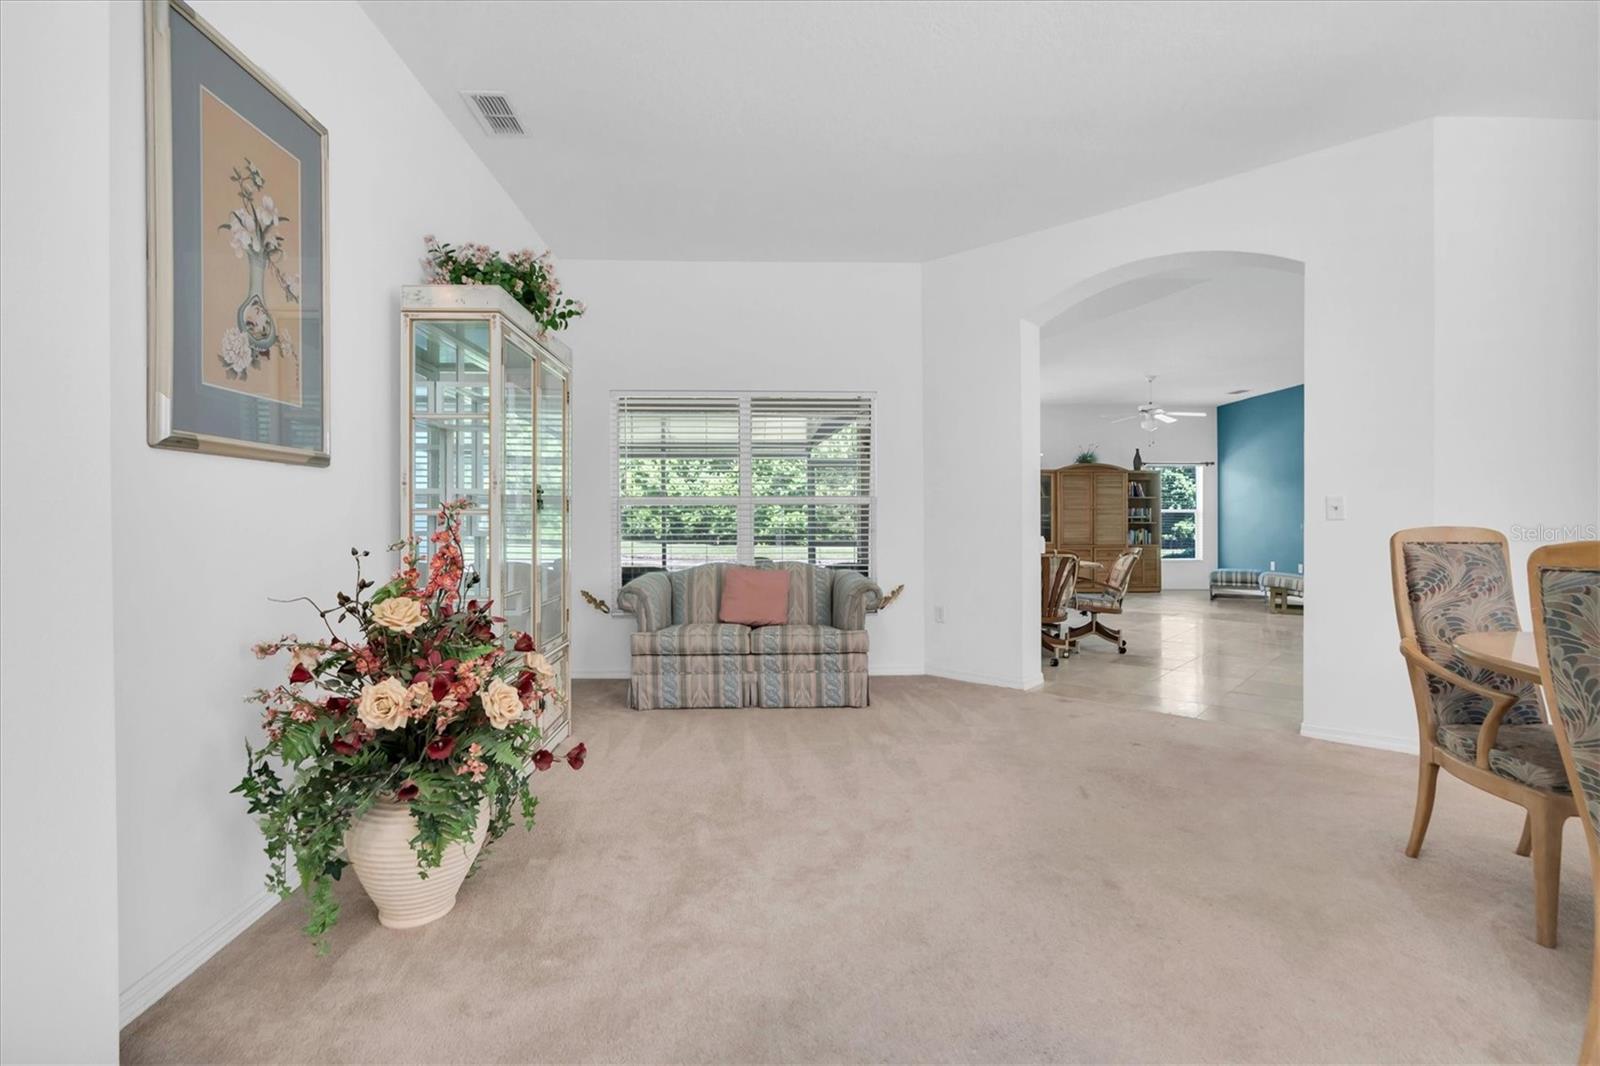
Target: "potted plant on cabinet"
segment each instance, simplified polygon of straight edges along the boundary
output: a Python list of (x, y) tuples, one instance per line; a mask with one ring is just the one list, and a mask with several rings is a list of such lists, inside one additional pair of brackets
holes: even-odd
[(430, 235), (424, 237), (426, 253), (423, 263), (427, 281), (434, 284), (493, 285), (503, 289), (532, 314), (545, 332), (561, 331), (587, 311), (584, 302), (567, 297), (562, 291), (552, 253), (548, 250), (536, 255), (530, 248), (505, 254), (482, 244), (470, 243), (458, 246), (440, 243)]
[[(528, 634), (505, 631), (488, 603), (464, 598), (478, 579), (464, 570), (459, 527), (466, 500), (441, 507), (425, 580), (418, 568), (419, 542), (401, 542), (401, 570), (380, 587), (361, 574), (363, 553), (356, 550), (356, 588), (325, 609), (308, 599), (327, 631), (327, 639), (305, 641), (291, 635), (255, 646), (260, 659), (286, 652), (291, 660), (287, 682), (255, 692), (249, 700), (262, 705), (266, 744), (247, 749), (248, 771), (234, 791), (244, 794), (265, 838), (269, 888), (287, 898), (291, 860), (311, 910), (305, 929), (323, 951), (340, 911), (331, 885), (350, 864), (389, 928), (423, 925), (449, 913), (460, 886), (487, 846), (506, 832), (519, 814), (531, 828), (536, 802), (530, 778), (553, 765), (557, 756), (539, 746), (541, 711), (564, 700), (553, 671)], [(587, 751), (581, 742), (562, 756), (573, 769), (581, 768)], [(347, 638), (336, 625), (354, 629)]]

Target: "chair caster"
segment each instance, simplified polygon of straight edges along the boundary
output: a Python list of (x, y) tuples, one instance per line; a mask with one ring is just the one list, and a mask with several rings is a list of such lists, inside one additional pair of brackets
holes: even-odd
[(1059, 667), (1060, 663), (1059, 658), (1052, 658), (1049, 664), (1053, 667)]
[(1118, 644), (1118, 655), (1126, 654), (1127, 646), (1125, 642), (1123, 642)]

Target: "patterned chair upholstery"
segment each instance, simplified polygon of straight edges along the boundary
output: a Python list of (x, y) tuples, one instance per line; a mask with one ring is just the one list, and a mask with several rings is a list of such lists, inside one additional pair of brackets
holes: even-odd
[(1458, 652), (1454, 643), (1465, 634), (1515, 632), (1520, 628), (1510, 575), (1508, 545), (1504, 535), (1492, 530), (1463, 527), (1432, 527), (1399, 531), (1391, 539), (1391, 565), (1402, 656), (1407, 666), (1419, 728), (1419, 769), (1416, 806), (1406, 855), (1418, 858), (1433, 810), (1439, 770), (1526, 809), (1526, 821), (1517, 854), (1532, 857), (1537, 943), (1554, 948), (1559, 904), (1561, 841), (1563, 821), (1576, 815), (1557, 739), (1544, 718), (1534, 685), (1472, 662)]
[(632, 637), (630, 705), (636, 708), (731, 707), (864, 706), (868, 703), (866, 614), (882, 601), (881, 589), (859, 573), (796, 563), (762, 563), (757, 566), (788, 571), (790, 578), (785, 624), (752, 628), (718, 621), (726, 564), (707, 564), (677, 571), (645, 574), (626, 585), (618, 595), (618, 606), (634, 614), (640, 628)]
[[(1533, 553), (1528, 564), (1535, 633), (1545, 691), (1552, 707), (1556, 738), (1574, 791), (1589, 848), (1593, 882), (1600, 885), (1600, 543), (1592, 541), (1543, 547)], [(1590, 1004), (1580, 1062), (1600, 1064), (1600, 938), (1596, 939), (1593, 953)], [(1600, 897), (1595, 896), (1596, 927), (1600, 929)]]
[(1120, 614), (1133, 570), (1142, 553), (1142, 547), (1130, 547), (1120, 553), (1103, 582), (1081, 582), (1071, 601), (1073, 609), (1089, 615), (1089, 621), (1069, 629), (1068, 636), (1073, 643), (1085, 636), (1098, 636), (1115, 644), (1119, 654), (1126, 653), (1127, 645), (1120, 632), (1105, 625), (1099, 618), (1104, 614)]
[(1451, 680), (1455, 676), (1480, 687), (1517, 695), (1517, 700), (1503, 718), (1497, 742), (1489, 757), (1489, 769), (1533, 787), (1566, 790), (1565, 777), (1554, 735), (1545, 723), (1534, 686), (1468, 663), (1454, 648), (1453, 641), (1465, 633), (1489, 631), (1514, 632), (1520, 628), (1506, 554), (1496, 544), (1479, 542), (1413, 542), (1404, 546), (1405, 581), (1417, 645), (1426, 657), (1443, 669), (1427, 676), (1435, 742), (1468, 762), (1477, 760), (1477, 734), (1489, 710), (1490, 699)]
[(1051, 667), (1059, 667), (1061, 654), (1071, 655), (1072, 642), (1066, 634), (1069, 628), (1071, 603), (1075, 593), (1080, 560), (1075, 553), (1046, 553), (1041, 555), (1041, 645), (1049, 653)]

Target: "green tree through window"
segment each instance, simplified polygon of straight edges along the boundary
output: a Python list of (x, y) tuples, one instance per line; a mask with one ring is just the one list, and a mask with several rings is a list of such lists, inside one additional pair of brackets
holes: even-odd
[(1194, 465), (1163, 465), (1158, 467), (1161, 479), (1161, 554), (1164, 559), (1200, 559), (1199, 529), (1201, 501), (1199, 467)]
[(648, 570), (675, 569), (704, 562), (800, 561), (870, 572), (872, 405), (870, 397), (640, 397), (617, 398), (619, 578), (623, 583)]

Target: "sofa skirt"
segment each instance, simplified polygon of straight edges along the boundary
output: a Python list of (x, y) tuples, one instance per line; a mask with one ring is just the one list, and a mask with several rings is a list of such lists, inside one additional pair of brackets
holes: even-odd
[(637, 709), (741, 707), (745, 705), (745, 695), (750, 683), (747, 675), (748, 655), (633, 655), (629, 694), (629, 705)]

